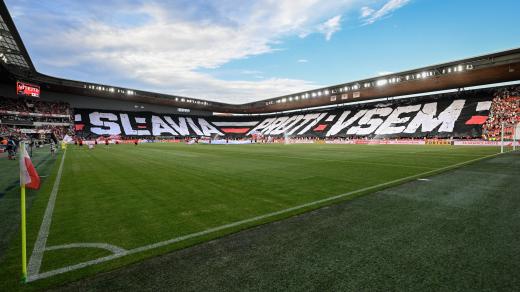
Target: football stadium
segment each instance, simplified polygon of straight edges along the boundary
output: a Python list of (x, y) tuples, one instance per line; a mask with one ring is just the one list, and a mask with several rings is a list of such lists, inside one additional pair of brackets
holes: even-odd
[[(150, 89), (146, 85), (122, 86), (52, 76), (40, 72), (34, 65), (51, 62), (29, 52), (24, 32), (16, 26), (28, 18), (13, 1), (1, 1), (0, 10), (0, 291), (425, 291), (517, 291), (520, 286), (520, 152), (520, 48), (499, 50), (435, 63), (424, 57), (416, 68), (378, 74), (333, 85), (306, 87), (279, 95), (235, 101)], [(389, 11), (410, 2), (389, 0), (378, 10), (362, 6), (363, 29), (390, 16)], [(334, 18), (316, 31), (324, 34), (328, 42), (335, 30), (325, 30)], [(99, 80), (74, 67), (85, 80)], [(65, 44), (53, 43), (57, 55)], [(100, 36), (98, 43), (111, 41)], [(64, 67), (71, 60), (63, 58)]]

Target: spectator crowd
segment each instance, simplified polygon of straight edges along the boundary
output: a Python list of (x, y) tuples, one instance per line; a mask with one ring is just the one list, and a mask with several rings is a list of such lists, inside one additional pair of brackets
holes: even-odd
[(70, 107), (68, 103), (58, 102), (51, 102), (36, 100), (32, 100), (21, 98), (14, 99), (10, 98), (6, 98), (0, 97), (0, 111), (9, 111), (23, 113), (28, 113), (51, 114), (70, 115), (71, 113)]
[[(72, 121), (71, 116), (72, 112), (69, 104), (61, 102), (52, 102), (19, 98), (10, 98), (0, 97), (0, 137), (11, 137), (17, 140), (28, 139), (31, 137), (41, 137), (62, 139), (67, 134), (72, 134)], [(46, 116), (39, 116), (33, 114), (41, 114)], [(53, 115), (60, 115), (59, 117), (51, 116)]]
[(483, 126), (483, 138), (490, 140), (496, 140), (500, 139), (501, 135), (502, 124), (504, 124), (504, 134), (506, 139), (510, 139), (514, 133), (514, 129), (519, 122), (520, 124), (520, 86), (504, 89), (496, 92), (493, 99), (488, 120), (486, 122)]

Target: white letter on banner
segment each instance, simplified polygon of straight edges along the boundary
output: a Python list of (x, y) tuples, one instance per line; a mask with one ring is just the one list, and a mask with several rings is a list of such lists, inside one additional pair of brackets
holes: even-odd
[(409, 121), (411, 117), (406, 116), (404, 117), (400, 117), (401, 115), (406, 113), (417, 112), (421, 107), (421, 105), (411, 105), (409, 106), (405, 106), (396, 108), (379, 128), (375, 132), (376, 135), (383, 135), (401, 133), (406, 127), (406, 125), (398, 126), (396, 125), (405, 123)]
[[(90, 124), (99, 127), (91, 127), (90, 130), (93, 133), (99, 135), (117, 135), (121, 134), (121, 129), (119, 125), (115, 121), (119, 120), (116, 115), (112, 113), (105, 113), (93, 112), (89, 114)], [(109, 121), (103, 121), (102, 119), (105, 119)]]
[(149, 130), (139, 130), (133, 129), (129, 120), (128, 114), (120, 114), (121, 121), (124, 131), (126, 135), (140, 136), (144, 136), (151, 135)]
[(202, 136), (204, 135), (196, 125), (194, 121), (193, 122), (192, 118), (186, 118), (187, 121), (190, 126), (197, 135)]
[(258, 132), (266, 127), (272, 123), (275, 119), (276, 118), (268, 118), (263, 121), (258, 125), (254, 128), (248, 132), (246, 136), (251, 135), (253, 133), (258, 133)]
[(277, 127), (283, 124), (289, 117), (287, 116), (281, 116), (283, 117), (279, 117), (263, 130), (260, 132), (265, 135), (271, 134), (270, 133), (271, 131)]
[(298, 135), (302, 135), (304, 134), (310, 129), (314, 126), (328, 114), (326, 113), (322, 113), (320, 114), (315, 114), (313, 115), (314, 117), (312, 121), (298, 133)]
[(278, 135), (283, 133), (288, 130), (298, 122), (305, 116), (302, 115), (294, 115), (296, 116), (292, 116), (282, 124), (277, 127), (270, 132), (271, 135)]
[(366, 110), (360, 110), (360, 111), (356, 113), (353, 117), (349, 119), (345, 122), (344, 121), (350, 113), (350, 111), (344, 111), (343, 113), (338, 120), (330, 129), (325, 136), (329, 136), (338, 134), (338, 133), (346, 128), (351, 125), (360, 118), (368, 111)]
[(297, 124), (286, 134), (291, 135), (292, 135), (302, 127), (309, 123), (311, 121), (315, 119), (319, 115), (317, 114), (307, 114), (301, 119), (301, 123)]
[(205, 120), (206, 119), (199, 118), (198, 121), (201, 128), (204, 134), (204, 136), (211, 136), (212, 132), (213, 133), (223, 136), (223, 133), (222, 133), (212, 125)]
[(438, 132), (452, 132), (456, 121), (460, 115), (465, 103), (465, 100), (456, 100), (440, 114), (437, 119), (435, 116), (437, 111), (437, 102), (429, 103), (424, 105), (422, 109), (410, 123), (404, 133), (415, 133), (420, 126), (423, 133), (424, 132), (430, 132), (440, 125)]
[(177, 133), (164, 121), (158, 116), (152, 115), (152, 120), (151, 118), (152, 126), (152, 132), (153, 136), (159, 136), (163, 133), (169, 133), (173, 135), (177, 135)]
[(171, 125), (173, 129), (177, 131), (181, 136), (185, 136), (189, 135), (189, 129), (188, 129), (186, 121), (184, 117), (179, 117), (179, 122), (177, 125), (170, 116), (165, 116), (165, 120)]
[[(383, 122), (383, 120), (379, 118), (371, 118), (374, 116), (382, 116), (380, 117), (388, 116), (392, 112), (392, 108), (387, 107), (383, 108), (379, 108), (368, 110), (364, 116), (359, 120), (358, 124), (359, 126), (352, 127), (348, 130), (347, 134), (368, 135), (374, 132)], [(362, 125), (369, 125), (369, 127), (363, 128)]]

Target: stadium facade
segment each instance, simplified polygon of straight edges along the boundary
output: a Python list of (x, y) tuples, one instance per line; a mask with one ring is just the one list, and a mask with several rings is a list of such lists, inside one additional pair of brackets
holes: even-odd
[[(45, 133), (53, 132), (53, 127), (69, 127), (74, 134), (88, 139), (111, 136), (151, 139), (157, 138), (211, 137), (215, 139), (254, 139), (267, 136), (277, 138), (313, 139), (354, 138), (474, 138), (497, 139), (499, 123), (506, 120), (511, 124), (517, 123), (518, 95), (517, 87), (498, 85), (505, 82), (515, 82), (520, 80), (520, 48), (406, 71), (292, 94), (244, 104), (225, 104), (204, 99), (163, 94), (52, 77), (37, 72), (4, 3), (0, 6), (1, 20), (0, 62), (1, 66), (0, 93), (5, 104), (0, 110), (0, 122), (5, 129), (13, 127), (25, 133), (41, 133), (37, 127), (43, 127)], [(49, 104), (43, 105), (55, 109), (54, 102), (70, 106), (65, 112), (33, 112), (33, 101)], [(505, 104), (516, 116), (497, 119), (493, 109), (501, 107)], [(56, 131), (62, 136), (69, 130)], [(16, 105), (21, 98), (25, 104)]]

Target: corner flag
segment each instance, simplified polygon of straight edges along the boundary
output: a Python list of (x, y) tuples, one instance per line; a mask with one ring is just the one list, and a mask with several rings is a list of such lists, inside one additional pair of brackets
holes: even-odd
[(20, 185), (29, 189), (39, 189), (40, 185), (40, 178), (26, 150), (25, 144), (22, 142), (20, 145)]
[(21, 200), (21, 222), (22, 256), (22, 279), (25, 283), (27, 279), (27, 267), (26, 244), (26, 216), (25, 193), (25, 188), (34, 189), (39, 189), (40, 185), (40, 178), (27, 152), (24, 142), (20, 142), (20, 178)]

